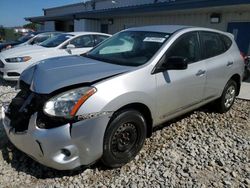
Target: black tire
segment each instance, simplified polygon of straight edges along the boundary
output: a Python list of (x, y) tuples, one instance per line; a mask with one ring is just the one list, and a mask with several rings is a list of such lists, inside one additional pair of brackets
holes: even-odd
[(103, 155), (101, 160), (104, 165), (108, 167), (115, 168), (120, 167), (132, 160), (138, 153), (141, 149), (143, 145), (146, 138), (147, 129), (146, 122), (142, 114), (136, 110), (128, 109), (129, 110), (124, 110), (117, 113), (113, 116), (110, 123), (107, 128), (105, 132), (104, 139), (103, 151)]
[[(218, 112), (220, 113), (224, 113), (230, 110), (230, 109), (234, 103), (236, 97), (237, 91), (238, 90), (237, 83), (233, 80), (229, 80), (224, 89), (222, 95), (219, 99), (215, 101), (215, 105)], [(231, 96), (230, 101), (228, 97), (228, 96), (230, 92), (231, 94)], [(232, 88), (234, 91), (232, 94), (230, 91)]]

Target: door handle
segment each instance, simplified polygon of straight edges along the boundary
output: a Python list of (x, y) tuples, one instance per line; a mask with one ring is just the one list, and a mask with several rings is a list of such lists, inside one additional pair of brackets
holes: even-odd
[(231, 62), (231, 61), (227, 63), (227, 67), (228, 65), (229, 67), (233, 65), (234, 63), (235, 62)]
[(202, 76), (207, 72), (204, 70), (199, 70), (196, 74), (196, 76)]

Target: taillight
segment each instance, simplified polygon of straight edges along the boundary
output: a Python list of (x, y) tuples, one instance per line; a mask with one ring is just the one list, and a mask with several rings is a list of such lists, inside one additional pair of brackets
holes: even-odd
[(246, 64), (246, 57), (243, 52), (240, 52), (242, 58), (245, 64)]

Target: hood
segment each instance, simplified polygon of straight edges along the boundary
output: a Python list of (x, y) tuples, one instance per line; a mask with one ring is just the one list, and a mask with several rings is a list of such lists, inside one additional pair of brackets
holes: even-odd
[(47, 50), (50, 50), (41, 46), (36, 46), (28, 45), (26, 46), (22, 46), (9, 49), (5, 51), (1, 52), (1, 55), (5, 58), (19, 57), (28, 55), (32, 55), (34, 53), (44, 53), (46, 49)]
[(132, 70), (134, 67), (125, 66), (121, 66), (113, 64), (106, 63), (84, 57), (78, 56), (67, 56), (63, 57), (59, 57), (47, 59), (42, 61), (35, 65), (30, 67), (24, 71), (21, 75), (20, 80), (24, 81), (26, 84), (31, 85), (30, 89), (36, 93), (43, 94), (48, 94), (59, 89), (69, 86), (85, 83), (89, 83), (105, 78), (122, 73)]

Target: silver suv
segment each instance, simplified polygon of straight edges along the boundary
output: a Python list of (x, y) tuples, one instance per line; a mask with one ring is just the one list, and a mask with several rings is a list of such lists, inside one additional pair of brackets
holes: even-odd
[(150, 136), (154, 127), (183, 114), (198, 108), (212, 101), (216, 110), (220, 112), (227, 112), (234, 103), (235, 97), (239, 94), (244, 68), (244, 63), (237, 46), (231, 34), (211, 29), (182, 26), (148, 26), (144, 27), (133, 28), (117, 33), (86, 54), (79, 56), (58, 57), (44, 60), (25, 70), (21, 76), (19, 85), (21, 90), (11, 103), (2, 109), (3, 122), (7, 135), (14, 145), (37, 161), (47, 166), (61, 170), (73, 169), (82, 165), (89, 165), (100, 159), (107, 167), (120, 167), (134, 158), (143, 146), (146, 137)]

